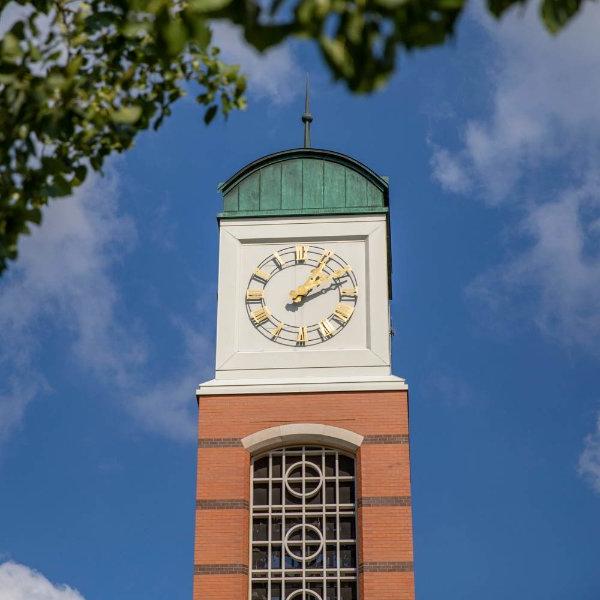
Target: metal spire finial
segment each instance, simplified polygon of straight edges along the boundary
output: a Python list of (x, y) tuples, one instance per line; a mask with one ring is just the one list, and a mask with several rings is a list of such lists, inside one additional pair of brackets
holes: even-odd
[(307, 148), (311, 147), (310, 132), (310, 125), (313, 120), (313, 118), (310, 112), (309, 85), (309, 78), (307, 73), (306, 78), (305, 105), (305, 109), (302, 117), (302, 121), (304, 125), (304, 147)]

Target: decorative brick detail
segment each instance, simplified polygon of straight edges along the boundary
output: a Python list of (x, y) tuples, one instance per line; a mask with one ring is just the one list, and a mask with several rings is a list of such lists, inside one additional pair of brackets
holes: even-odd
[(414, 569), (414, 562), (370, 562), (368, 563), (361, 563), (359, 566), (359, 573), (370, 572), (412, 572)]
[(243, 564), (237, 564), (196, 564), (194, 567), (194, 575), (220, 575), (241, 574), (248, 575), (248, 566)]
[(358, 499), (358, 507), (389, 506), (411, 506), (411, 496), (389, 496), (387, 497), (363, 497)]
[(198, 441), (199, 448), (218, 448), (237, 447), (241, 447), (241, 442), (240, 438), (200, 438)]
[(363, 442), (363, 444), (409, 444), (409, 438), (408, 434), (392, 434), (390, 435), (365, 435)]
[(196, 508), (201, 510), (222, 509), (242, 509), (249, 510), (249, 505), (248, 501), (241, 499), (225, 499), (203, 500), (196, 500)]

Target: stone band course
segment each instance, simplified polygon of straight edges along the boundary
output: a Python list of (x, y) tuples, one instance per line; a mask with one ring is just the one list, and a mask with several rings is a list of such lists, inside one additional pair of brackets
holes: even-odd
[(359, 573), (370, 572), (412, 572), (414, 569), (414, 562), (370, 562), (368, 563), (361, 563), (359, 566)]
[(365, 497), (359, 498), (357, 503), (359, 508), (363, 507), (384, 506), (411, 506), (411, 496), (385, 496), (383, 497)]
[(196, 564), (194, 567), (194, 575), (220, 575), (241, 574), (248, 575), (248, 566), (243, 564), (234, 563), (232, 564)]
[(249, 504), (247, 500), (241, 499), (220, 499), (206, 500), (198, 499), (196, 502), (196, 508), (201, 510), (222, 509), (242, 509), (249, 510)]
[(409, 444), (409, 434), (402, 434), (382, 435), (372, 434), (370, 435), (365, 435), (364, 439), (363, 444)]
[(216, 448), (237, 447), (241, 446), (241, 438), (200, 438), (198, 441), (199, 448)]

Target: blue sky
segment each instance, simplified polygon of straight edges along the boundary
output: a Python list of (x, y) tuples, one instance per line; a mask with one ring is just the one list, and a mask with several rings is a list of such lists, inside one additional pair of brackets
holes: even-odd
[(250, 79), (249, 109), (205, 128), (194, 102), (183, 101), (161, 132), (144, 134), (131, 152), (112, 161), (104, 178), (94, 177), (74, 198), (59, 201), (46, 211), (44, 226), (22, 243), (20, 260), (0, 282), (0, 564), (0, 600), (154, 600), (191, 598), (195, 468), (195, 384), (212, 376), (215, 326), (218, 184), (246, 163), (264, 154), (300, 145), (303, 75), (310, 71), (313, 90), (313, 145), (347, 153), (390, 178), (392, 207), (394, 371), (410, 384), (416, 584), (418, 600), (575, 599), (600, 599), (600, 175), (599, 161), (600, 11), (593, 6), (556, 39), (547, 37), (531, 12), (511, 15), (498, 26), (476, 8), (462, 21), (455, 40), (446, 47), (401, 58), (399, 72), (381, 93), (355, 98), (330, 80), (313, 48), (298, 42), (260, 57), (244, 46), (234, 30), (220, 26), (217, 38), (229, 60), (242, 63)]

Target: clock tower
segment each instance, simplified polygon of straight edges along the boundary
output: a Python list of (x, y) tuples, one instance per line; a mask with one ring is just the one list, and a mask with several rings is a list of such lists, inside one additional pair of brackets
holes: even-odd
[(219, 216), (220, 243), (215, 377), (198, 386), (199, 424), (194, 581), (194, 600), (414, 600), (408, 421), (408, 389), (404, 380), (391, 374), (390, 321), (389, 182), (355, 159), (336, 152), (311, 148), (305, 133), (305, 147), (271, 154), (248, 164), (219, 186), (224, 207)]

